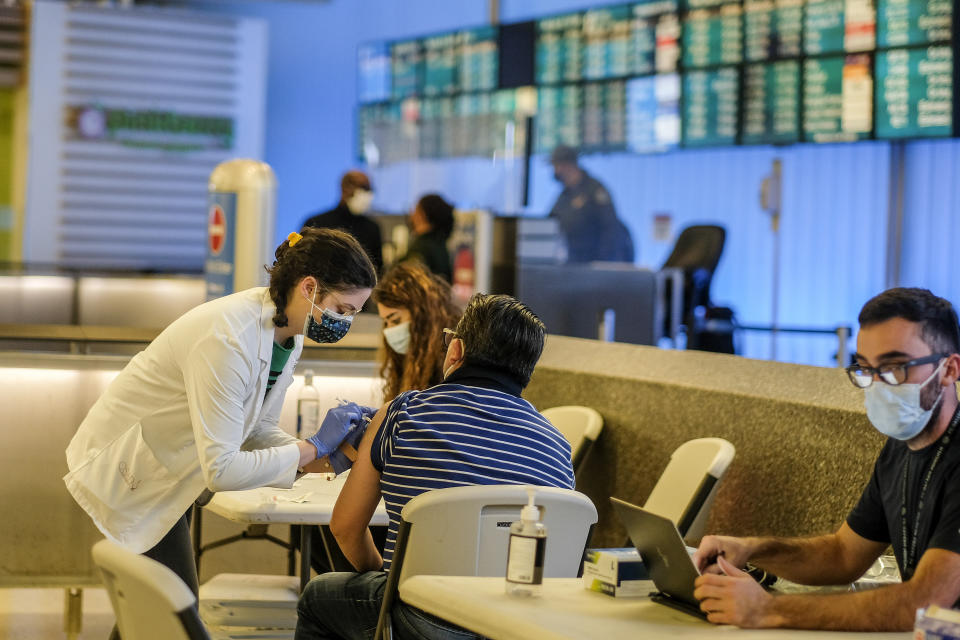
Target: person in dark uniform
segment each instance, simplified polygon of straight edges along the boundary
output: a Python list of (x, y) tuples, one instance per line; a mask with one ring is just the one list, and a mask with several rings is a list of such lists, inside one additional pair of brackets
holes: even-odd
[(416, 260), (422, 263), (434, 274), (444, 279), (448, 282), (452, 282), (452, 267), (450, 255), (446, 244), (452, 232), (454, 224), (453, 206), (436, 194), (429, 194), (420, 198), (411, 215), (411, 222), (415, 236), (411, 243), (407, 253), (401, 260)]
[(634, 262), (633, 242), (628, 229), (618, 218), (608, 190), (599, 182), (578, 165), (578, 155), (575, 149), (565, 146), (557, 146), (551, 155), (550, 161), (553, 166), (555, 179), (563, 184), (564, 188), (550, 212), (549, 217), (557, 219), (560, 230), (566, 240), (569, 263), (581, 263), (595, 261)]
[(359, 241), (374, 264), (378, 274), (382, 271), (383, 264), (381, 231), (377, 223), (364, 215), (369, 209), (374, 195), (369, 177), (361, 171), (351, 170), (344, 174), (341, 180), (341, 199), (336, 207), (328, 211), (312, 215), (304, 222), (303, 227), (326, 228), (340, 229), (350, 234)]

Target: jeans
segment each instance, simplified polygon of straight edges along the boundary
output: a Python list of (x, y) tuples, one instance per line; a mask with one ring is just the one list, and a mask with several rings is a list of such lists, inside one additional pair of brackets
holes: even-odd
[[(372, 638), (376, 630), (387, 574), (381, 570), (362, 573), (329, 573), (318, 576), (308, 584), (298, 602), (298, 619), (295, 640), (325, 640), (329, 639), (366, 640)], [(476, 634), (443, 621), (397, 600), (391, 613), (394, 638), (401, 640), (473, 640), (479, 638)]]
[[(158, 544), (142, 554), (166, 566), (176, 573), (192, 591), (196, 597), (198, 593), (198, 577), (196, 564), (193, 551), (190, 530), (190, 524), (192, 517), (192, 506), (177, 522)], [(110, 635), (110, 640), (120, 640), (119, 629), (115, 626)]]

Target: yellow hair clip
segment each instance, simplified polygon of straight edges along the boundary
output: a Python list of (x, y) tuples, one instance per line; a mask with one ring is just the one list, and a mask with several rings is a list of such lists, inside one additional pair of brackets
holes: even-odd
[(292, 247), (296, 244), (302, 239), (302, 235), (297, 232), (292, 232), (287, 236), (287, 240), (290, 247)]

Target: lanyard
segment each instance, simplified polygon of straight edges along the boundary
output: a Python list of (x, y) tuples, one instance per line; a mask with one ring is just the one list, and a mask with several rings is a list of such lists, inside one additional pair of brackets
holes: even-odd
[(960, 419), (960, 408), (955, 413), (945, 433), (941, 438), (936, 451), (922, 482), (916, 508), (912, 536), (908, 538), (907, 505), (908, 470), (910, 461), (909, 455), (904, 462), (901, 486), (902, 499), (900, 512), (901, 516), (901, 540), (904, 569), (912, 575), (918, 541), (918, 536), (925, 496), (934, 471), (951, 440)]

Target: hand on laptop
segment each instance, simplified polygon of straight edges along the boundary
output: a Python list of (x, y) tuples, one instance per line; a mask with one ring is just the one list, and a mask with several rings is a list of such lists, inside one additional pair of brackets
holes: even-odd
[(750, 557), (752, 551), (746, 539), (726, 536), (705, 536), (693, 557), (693, 561), (699, 572), (703, 574), (723, 574), (717, 563), (717, 559), (722, 556), (728, 564), (738, 568), (743, 568)]
[[(745, 628), (753, 628), (777, 626), (777, 621), (770, 611), (773, 596), (765, 591), (750, 575), (736, 567), (722, 555), (715, 555), (716, 561), (715, 565), (723, 575), (708, 574), (702, 575), (696, 579), (694, 595), (700, 602), (701, 609), (707, 614), (710, 622), (718, 624), (730, 624)], [(708, 539), (704, 538), (701, 549)]]

